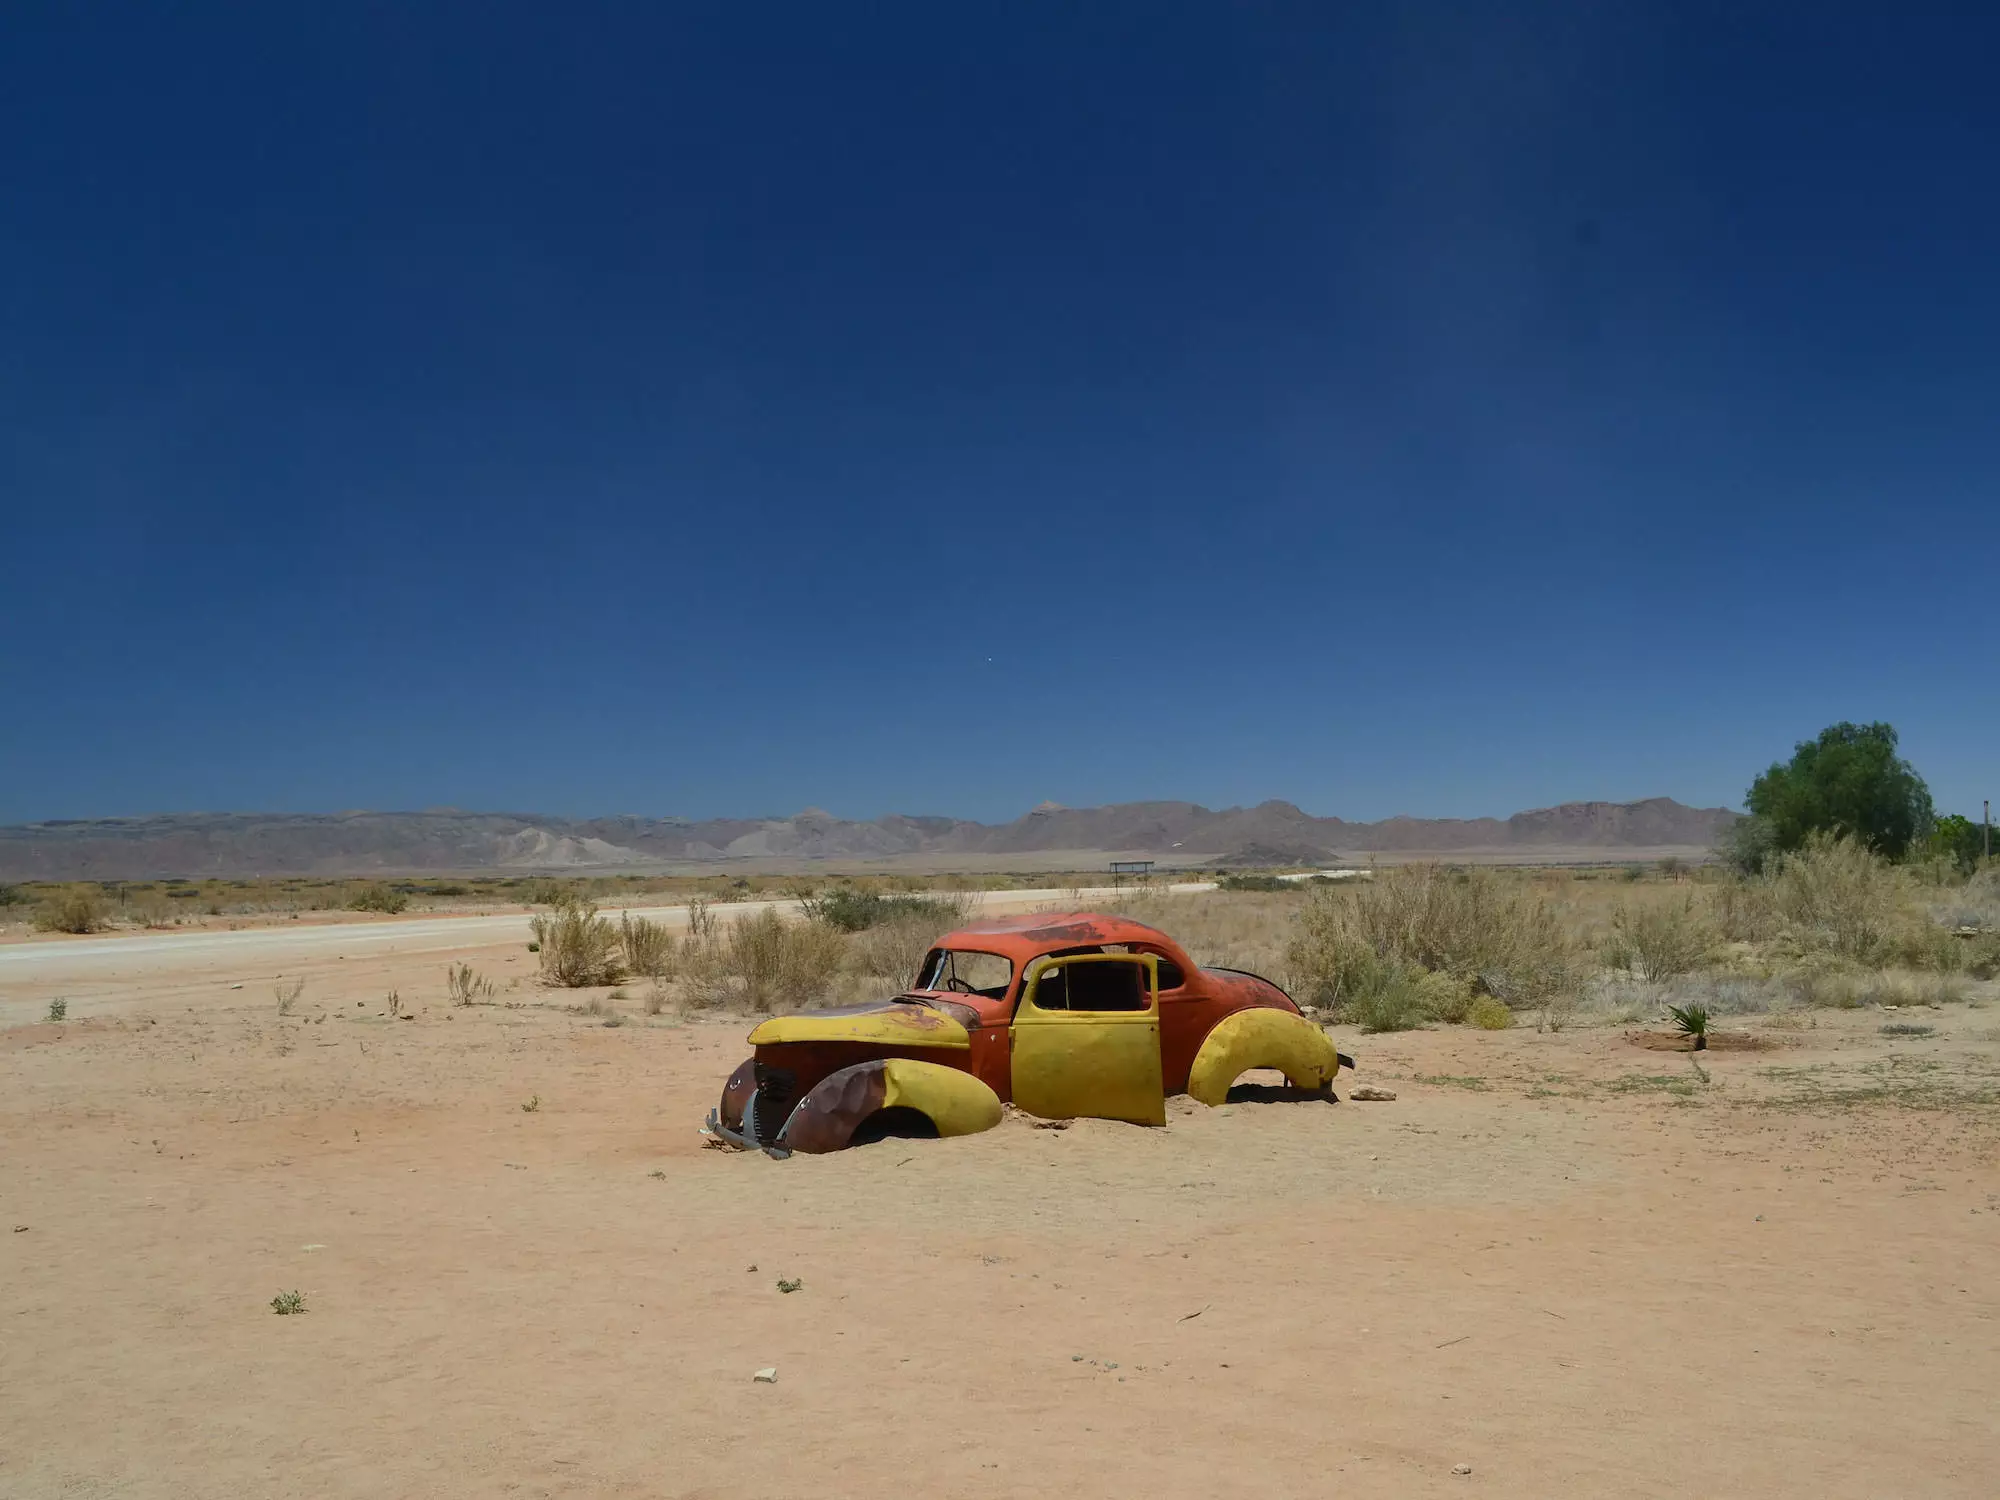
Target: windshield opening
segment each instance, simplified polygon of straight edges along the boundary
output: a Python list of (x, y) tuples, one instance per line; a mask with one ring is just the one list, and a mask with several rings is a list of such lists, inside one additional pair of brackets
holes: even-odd
[(924, 960), (915, 989), (977, 995), (998, 1001), (1005, 997), (1013, 975), (1012, 962), (1001, 955), (977, 950), (933, 949)]

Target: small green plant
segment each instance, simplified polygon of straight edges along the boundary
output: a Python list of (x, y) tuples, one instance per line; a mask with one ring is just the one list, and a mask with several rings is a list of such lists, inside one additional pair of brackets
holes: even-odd
[(1908, 1023), (1890, 1023), (1879, 1027), (1879, 1034), (1886, 1036), (1909, 1037), (1914, 1038), (1933, 1036), (1935, 1028), (1927, 1025)]
[(1668, 1015), (1678, 1033), (1693, 1038), (1694, 1051), (1705, 1050), (1707, 1046), (1708, 1024), (1711, 1015), (1705, 1007), (1698, 1005), (1668, 1006)]
[(775, 1283), (780, 1293), (787, 1294), (793, 1293), (802, 1289), (803, 1285), (802, 1279), (789, 1279), (781, 1278)]
[(305, 1295), (299, 1290), (282, 1291), (271, 1299), (270, 1307), (276, 1315), (298, 1315), (306, 1312)]
[(528, 952), (539, 954), (541, 950), (541, 945), (539, 941), (530, 941), (526, 946)]
[(299, 977), (289, 983), (280, 982), (273, 990), (279, 1016), (289, 1016), (303, 992), (306, 982), (304, 977)]
[(50, 1001), (47, 1012), (47, 1021), (52, 1022), (62, 1022), (66, 1019), (68, 1006), (67, 998), (57, 997)]
[(1481, 1029), (1495, 1030), (1511, 1028), (1514, 1024), (1514, 1015), (1510, 1008), (1493, 996), (1483, 995), (1476, 998), (1467, 1012), (1466, 1019), (1468, 1023)]
[(407, 908), (409, 899), (406, 893), (384, 883), (376, 882), (359, 886), (350, 896), (347, 904), (349, 910), (397, 915)]
[(447, 967), (448, 992), (452, 1005), (459, 1008), (491, 999), (495, 993), (493, 981), (478, 974), (469, 963), (461, 962)]
[(532, 1113), (540, 1111), (542, 1101), (537, 1093), (528, 1101), (522, 1103), (520, 1107), (523, 1112)]

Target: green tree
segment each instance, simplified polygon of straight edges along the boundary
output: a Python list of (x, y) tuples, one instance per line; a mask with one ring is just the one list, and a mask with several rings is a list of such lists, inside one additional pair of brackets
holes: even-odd
[(1972, 872), (1981, 861), (1985, 840), (1983, 826), (1962, 815), (1952, 814), (1936, 818), (1929, 840), (1930, 852), (1952, 860), (1962, 872)]
[(1816, 740), (1799, 743), (1789, 763), (1774, 763), (1749, 789), (1746, 802), (1769, 852), (1787, 852), (1801, 847), (1813, 832), (1852, 837), (1870, 849), (1889, 858), (1901, 858), (1914, 845), (1928, 842), (1934, 823), (1933, 801), (1923, 780), (1897, 753), (1898, 736), (1886, 722), (1859, 726), (1844, 721), (1824, 729)]

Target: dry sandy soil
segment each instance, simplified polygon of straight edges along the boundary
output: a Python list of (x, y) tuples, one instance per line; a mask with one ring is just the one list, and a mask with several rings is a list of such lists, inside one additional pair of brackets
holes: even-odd
[[(611, 1028), (524, 982), (528, 957), (512, 947), (467, 955), (504, 981), (499, 1005), (448, 1009), (439, 954), (316, 960), (292, 1015), (277, 1014), (270, 973), (191, 968), (98, 984), (64, 1022), (0, 1029), (0, 1486), (10, 1496), (1683, 1496), (1992, 1496), (1999, 1473), (2000, 1007), (1820, 1015), (1812, 1029), (1769, 1031), (1770, 1051), (1709, 1055), (1704, 1083), (1684, 1056), (1638, 1050), (1618, 1032), (1445, 1031), (1341, 1040), (1396, 1102), (1178, 1102), (1164, 1131), (1088, 1122), (1056, 1132), (1015, 1117), (989, 1135), (779, 1162), (704, 1148), (695, 1127), (742, 1051), (743, 1021), (644, 1017)], [(307, 1314), (274, 1317), (272, 1295), (297, 1288)], [(1890, 1019), (1934, 1026), (1930, 1037), (1881, 1036)]]

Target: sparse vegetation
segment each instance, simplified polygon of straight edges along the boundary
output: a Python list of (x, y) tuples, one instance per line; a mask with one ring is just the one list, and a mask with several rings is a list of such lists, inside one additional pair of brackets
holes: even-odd
[(450, 1002), (456, 1008), (492, 1000), (495, 993), (495, 986), (492, 980), (481, 975), (468, 963), (460, 962), (447, 967), (447, 985)]
[(379, 882), (371, 882), (355, 888), (347, 902), (347, 908), (354, 911), (393, 914), (402, 913), (409, 905), (408, 895), (392, 886)]
[(634, 918), (628, 913), (620, 913), (620, 942), (625, 968), (630, 972), (658, 982), (667, 976), (672, 967), (673, 945), (671, 937), (664, 927), (646, 918)]
[(298, 1290), (282, 1291), (271, 1299), (270, 1305), (273, 1312), (279, 1315), (298, 1315), (306, 1312), (305, 1295)]
[(571, 988), (613, 984), (622, 976), (622, 958), (619, 929), (599, 914), (594, 903), (566, 895), (548, 914), (534, 917), (531, 927), (543, 979), (550, 984)]
[(66, 1020), (68, 1009), (68, 1000), (63, 997), (55, 997), (49, 1003), (46, 1015), (47, 1022), (58, 1023)]
[(1515, 1008), (1545, 1006), (1580, 983), (1574, 943), (1546, 899), (1532, 886), (1490, 870), (1457, 870), (1426, 863), (1389, 869), (1370, 882), (1316, 888), (1306, 896), (1287, 955), (1287, 969), (1302, 998), (1341, 1014), (1367, 1015), (1375, 1022), (1411, 1017), (1419, 1006), (1430, 1007), (1432, 1019), (1463, 1020), (1476, 993), (1485, 993)]
[(816, 921), (787, 922), (774, 910), (768, 909), (753, 916), (740, 919), (729, 928), (726, 943), (727, 970), (742, 985), (742, 999), (755, 1011), (770, 1011), (780, 1006), (811, 1005), (827, 992), (846, 952), (839, 931)]
[(520, 1106), (522, 1112), (531, 1113), (539, 1112), (542, 1102), (538, 1093), (531, 1096), (530, 1100), (523, 1102)]
[(1695, 893), (1691, 889), (1680, 900), (1635, 906), (1621, 904), (1614, 919), (1616, 966), (1629, 968), (1641, 978), (1655, 983), (1685, 975), (1704, 965), (1716, 943), (1715, 932), (1705, 910), (1698, 907)]
[(1273, 874), (1251, 873), (1226, 873), (1217, 877), (1216, 883), (1219, 889), (1226, 891), (1276, 893), (1301, 891), (1307, 883), (1302, 881), (1286, 881)]
[(35, 913), (34, 925), (37, 930), (73, 934), (87, 934), (101, 931), (105, 925), (105, 913), (101, 894), (94, 886), (74, 885), (57, 892), (42, 903)]
[(802, 911), (809, 922), (820, 923), (844, 933), (859, 933), (888, 923), (917, 923), (928, 926), (933, 934), (962, 923), (970, 908), (969, 898), (959, 895), (896, 894), (842, 886), (817, 894), (806, 894), (799, 899)]
[(802, 1279), (793, 1279), (779, 1278), (776, 1283), (777, 1289), (780, 1293), (787, 1294), (793, 1293), (802, 1289), (803, 1283)]
[(273, 989), (277, 1012), (281, 1017), (290, 1015), (297, 1002), (302, 995), (306, 984), (304, 977), (300, 976), (289, 982), (280, 981)]

